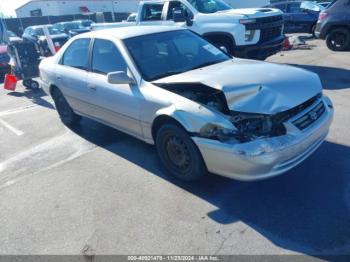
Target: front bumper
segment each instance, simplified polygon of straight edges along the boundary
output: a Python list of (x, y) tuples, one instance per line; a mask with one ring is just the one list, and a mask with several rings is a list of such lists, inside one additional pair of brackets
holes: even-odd
[(209, 171), (216, 174), (239, 180), (248, 181), (260, 180), (281, 174), (289, 170), (299, 164), (309, 156), (320, 146), (327, 136), (333, 117), (333, 109), (328, 100), (322, 97), (322, 101), (325, 105), (326, 110), (318, 120), (302, 131), (295, 127), (292, 123), (296, 118), (305, 113), (308, 109), (291, 119), (286, 123), (287, 133), (286, 135), (278, 137), (258, 139), (247, 143), (225, 143), (215, 140), (197, 137), (192, 137), (198, 147)]
[(235, 55), (238, 57), (252, 59), (264, 59), (277, 53), (281, 51), (283, 47), (284, 37), (285, 36), (280, 36), (270, 41), (262, 43), (258, 43), (254, 45), (240, 46), (236, 46), (235, 49)]

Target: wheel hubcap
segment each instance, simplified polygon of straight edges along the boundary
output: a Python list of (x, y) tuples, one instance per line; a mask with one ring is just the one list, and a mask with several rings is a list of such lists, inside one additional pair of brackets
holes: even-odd
[(185, 171), (190, 165), (190, 154), (187, 147), (183, 141), (183, 140), (178, 137), (173, 137), (169, 138), (166, 142), (166, 151), (170, 160), (174, 166), (182, 171)]
[(345, 42), (345, 35), (338, 33), (336, 34), (335, 34), (333, 38), (332, 43), (334, 46), (339, 47), (343, 46)]

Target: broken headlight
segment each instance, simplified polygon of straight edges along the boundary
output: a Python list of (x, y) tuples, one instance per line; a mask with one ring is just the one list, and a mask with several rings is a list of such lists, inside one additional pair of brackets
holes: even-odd
[(221, 141), (225, 141), (235, 139), (235, 138), (237, 131), (237, 130), (227, 128), (213, 124), (208, 124), (204, 126), (203, 126), (200, 131), (200, 136), (206, 138), (213, 139)]
[(208, 124), (203, 127), (200, 131), (200, 136), (221, 141), (235, 140), (241, 142), (248, 142), (260, 138), (267, 137), (271, 137), (278, 136), (286, 134), (286, 130), (283, 123), (285, 119), (281, 119), (281, 121), (275, 121), (277, 120), (274, 116), (259, 114), (242, 113), (236, 112), (232, 112), (230, 119), (235, 128), (231, 129), (212, 124)]
[(231, 121), (238, 131), (238, 139), (243, 142), (251, 141), (252, 140), (263, 137), (271, 137), (276, 136), (283, 135), (287, 132), (283, 123), (285, 119), (277, 119), (273, 116), (269, 115), (249, 113), (232, 112), (231, 117)]

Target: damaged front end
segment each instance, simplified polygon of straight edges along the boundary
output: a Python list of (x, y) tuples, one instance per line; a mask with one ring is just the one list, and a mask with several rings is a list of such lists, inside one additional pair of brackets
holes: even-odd
[[(157, 83), (158, 86), (196, 102), (212, 110), (219, 112), (225, 116), (233, 125), (232, 129), (212, 123), (208, 123), (201, 128), (198, 134), (200, 137), (217, 140), (222, 142), (235, 141), (239, 143), (244, 143), (261, 138), (275, 137), (282, 136), (287, 134), (287, 129), (285, 123), (287, 121), (314, 104), (323, 97), (321, 93), (320, 93), (301, 104), (297, 106), (287, 110), (273, 114), (264, 114), (251, 112), (242, 112), (230, 110), (223, 91), (198, 83), (169, 83), (163, 84)], [(320, 116), (318, 114), (315, 120)]]

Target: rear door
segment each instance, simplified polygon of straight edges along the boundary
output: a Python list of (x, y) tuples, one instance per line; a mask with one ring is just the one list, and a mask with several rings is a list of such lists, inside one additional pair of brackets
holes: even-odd
[(81, 38), (83, 39), (78, 39), (72, 42), (69, 47), (65, 51), (60, 62), (56, 67), (56, 84), (62, 92), (63, 94), (74, 111), (89, 115), (92, 113), (89, 104), (89, 98), (86, 91), (87, 87), (87, 77), (88, 61), (90, 44), (91, 40), (88, 38)]

